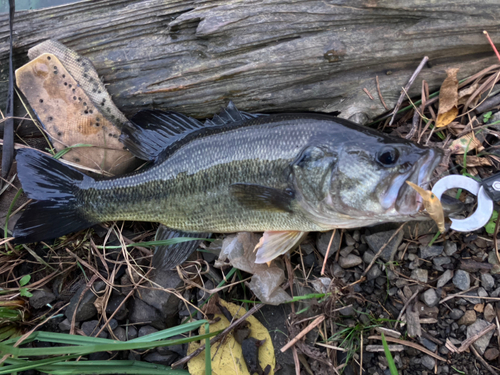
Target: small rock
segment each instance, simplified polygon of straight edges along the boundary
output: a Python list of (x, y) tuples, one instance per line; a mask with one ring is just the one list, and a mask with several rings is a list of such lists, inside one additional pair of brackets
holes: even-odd
[(125, 329), (122, 327), (118, 327), (113, 330), (113, 332), (114, 334), (119, 341), (125, 341), (127, 340), (126, 333)]
[(493, 292), (490, 293), (491, 297), (499, 297), (500, 295), (500, 287), (496, 288)]
[(427, 306), (432, 307), (436, 306), (440, 300), (439, 297), (434, 289), (429, 289), (421, 295), (421, 299)]
[[(140, 292), (140, 296), (136, 294), (136, 301), (139, 298), (149, 306), (151, 306), (161, 313), (163, 321), (173, 321), (177, 315), (178, 309), (179, 298), (172, 293), (169, 293), (165, 291), (156, 289), (147, 289)], [(176, 289), (185, 284), (180, 278), (177, 271), (168, 270), (159, 272), (154, 272), (151, 278), (151, 281), (159, 285), (163, 288), (168, 290), (171, 289)]]
[(484, 310), (483, 315), (484, 313), (484, 319), (488, 322), (492, 322), (496, 315), (496, 312), (492, 304), (490, 303), (489, 303), (485, 306)]
[[(330, 232), (320, 233), (318, 236), (316, 242), (316, 247), (319, 252), (325, 257), (329, 246), (333, 231), (328, 231)], [(335, 234), (331, 244), (330, 249), (328, 256), (329, 258), (336, 253), (340, 246), (341, 234), (338, 229)]]
[(367, 274), (367, 279), (368, 281), (373, 280), (380, 276), (382, 273), (382, 271), (379, 265), (375, 264), (374, 264)]
[(494, 250), (490, 252), (489, 251), (488, 258), (488, 263), (494, 265), (498, 264), (498, 259), (495, 251)]
[(138, 333), (137, 329), (133, 326), (129, 326), (128, 329), (128, 340), (130, 340), (134, 339), (138, 337)]
[(348, 256), (339, 258), (339, 263), (342, 268), (351, 268), (356, 266), (362, 263), (362, 259), (360, 257), (353, 254), (349, 254)]
[(412, 271), (410, 278), (418, 281), (425, 284), (428, 280), (428, 271), (425, 269), (416, 269)]
[(175, 360), (178, 357), (176, 353), (173, 353), (165, 355), (161, 354), (157, 352), (151, 352), (144, 357), (144, 360), (148, 362), (159, 364), (166, 366), (170, 366)]
[(129, 321), (132, 323), (149, 323), (156, 327), (159, 326), (158, 328), (163, 329), (165, 328), (161, 315), (158, 310), (139, 299), (135, 298), (130, 301), (129, 308), (130, 311), (129, 316)]
[[(493, 335), (493, 330), (492, 330), (483, 335), (472, 344), (481, 355), (483, 355)], [(481, 319), (477, 319), (473, 324), (467, 327), (467, 339), (468, 339), (476, 335), (491, 324)]]
[(449, 257), (435, 257), (433, 260), (433, 264), (438, 267), (440, 267), (446, 264), (452, 263), (451, 262), (451, 258)]
[(146, 335), (157, 332), (159, 331), (155, 328), (151, 326), (147, 325), (141, 327), (138, 332), (138, 337), (146, 336)]
[(90, 321), (82, 322), (81, 329), (86, 336), (92, 336), (95, 331), (96, 333), (96, 327), (97, 327), (99, 322), (96, 320), (92, 320)]
[(447, 256), (451, 256), (455, 253), (457, 252), (457, 244), (456, 242), (446, 241), (446, 243), (444, 247), (444, 251)]
[(449, 317), (454, 320), (457, 320), (463, 317), (461, 316), (464, 316), (464, 311), (463, 311), (459, 309), (455, 308), (450, 312)]
[(339, 314), (345, 316), (352, 316), (354, 314), (354, 310), (352, 305), (349, 305), (344, 307), (339, 310)]
[(67, 319), (64, 319), (63, 321), (59, 323), (59, 329), (64, 332), (65, 331), (70, 331), (71, 327), (71, 321)]
[(363, 261), (367, 264), (369, 264), (373, 259), (375, 255), (372, 251), (368, 250), (364, 252), (363, 257)]
[(445, 247), (441, 246), (421, 246), (420, 249), (420, 258), (425, 259), (427, 259), (435, 257), (441, 255)]
[(467, 310), (464, 314), (458, 321), (457, 323), (460, 325), (464, 325), (468, 326), (472, 324), (477, 321), (476, 312), (473, 310)]
[(108, 316), (109, 316), (115, 312), (121, 304), (120, 308), (113, 317), (117, 320), (121, 320), (125, 319), (128, 313), (128, 311), (124, 302), (122, 305), (122, 303), (125, 298), (125, 296), (118, 294), (116, 295), (112, 295), (108, 302), (108, 303), (106, 307), (106, 312)]
[(421, 359), (421, 364), (425, 367), (430, 370), (433, 370), (435, 366), (435, 359), (432, 357), (428, 355), (424, 355)]
[(496, 348), (490, 348), (485, 351), (484, 356), (487, 360), (492, 361), (498, 358), (500, 354), (500, 351)]
[(488, 273), (485, 273), (481, 275), (481, 284), (483, 288), (487, 291), (492, 290), (495, 284), (495, 280), (492, 275)]
[(446, 270), (441, 276), (438, 280), (437, 285), (438, 288), (442, 288), (444, 286), (452, 279), (454, 274), (452, 270)]
[(114, 319), (109, 320), (108, 325), (111, 330), (113, 330), (118, 327), (118, 322), (117, 320), (113, 318)]
[(420, 337), (420, 343), (429, 350), (433, 352), (437, 349), (437, 344), (423, 337)]
[(347, 232), (344, 233), (344, 238), (347, 246), (353, 246), (357, 243), (356, 242), (352, 236)]
[(346, 272), (338, 263), (334, 263), (333, 266), (333, 272), (332, 272), (335, 277), (340, 278), (344, 277), (346, 273)]
[[(98, 281), (93, 284), (93, 290), (87, 290), (84, 294), (80, 301), (81, 294), (87, 289), (87, 285), (83, 285), (75, 294), (71, 299), (69, 304), (65, 311), (65, 316), (71, 321), (76, 308), (75, 321), (77, 322), (84, 321), (88, 320), (92, 318), (97, 314), (97, 310), (94, 304), (97, 297), (94, 293), (94, 291), (98, 292), (102, 291), (105, 287), (105, 283), (101, 281)], [(78, 304), (78, 308), (76, 310), (77, 304)]]
[(56, 298), (54, 294), (48, 290), (44, 289), (40, 289), (42, 290), (37, 290), (33, 292), (33, 295), (29, 298), (29, 302), (31, 306), (35, 309), (39, 309), (53, 302)]
[(346, 257), (354, 250), (354, 246), (347, 246), (340, 250), (340, 255), (344, 257)]
[(453, 283), (458, 289), (462, 290), (466, 290), (470, 288), (470, 276), (468, 272), (461, 270), (457, 270), (453, 278)]
[[(371, 250), (375, 253), (379, 251), (381, 247), (385, 245), (394, 234), (397, 230), (389, 230), (391, 231), (380, 232), (374, 233), (370, 235), (366, 236), (366, 241)], [(390, 261), (391, 254), (396, 252), (403, 239), (403, 231), (399, 231), (397, 235), (395, 235), (391, 242), (385, 247), (380, 256), (381, 259), (386, 262)]]

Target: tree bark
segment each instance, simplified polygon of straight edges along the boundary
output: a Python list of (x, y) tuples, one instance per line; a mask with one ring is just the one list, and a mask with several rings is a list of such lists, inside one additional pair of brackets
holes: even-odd
[[(342, 117), (353, 118), (361, 122), (385, 112), (377, 93), (375, 77), (379, 76), (381, 93), (389, 108), (395, 104), (404, 85), (424, 55), (430, 57), (430, 65), (422, 70), (409, 95), (420, 94), (422, 78), (426, 80), (432, 89), (437, 89), (445, 77), (445, 68), (460, 67), (459, 80), (494, 63), (496, 59), (482, 31), (487, 29), (494, 40), (500, 42), (500, 8), (497, 0), (401, 0), (397, 1), (385, 0), (152, 0), (142, 1), (120, 0), (101, 0), (76, 3), (42, 10), (17, 12), (15, 22), (15, 63), (18, 68), (27, 61), (27, 49), (49, 38), (58, 40), (78, 53), (91, 59), (118, 107), (127, 115), (148, 107), (176, 110), (197, 117), (211, 116), (231, 99), (239, 108), (249, 111), (340, 111)], [(0, 102), (5, 103), (8, 53), (7, 15), (0, 15)], [(373, 100), (363, 91), (364, 87), (372, 95)]]

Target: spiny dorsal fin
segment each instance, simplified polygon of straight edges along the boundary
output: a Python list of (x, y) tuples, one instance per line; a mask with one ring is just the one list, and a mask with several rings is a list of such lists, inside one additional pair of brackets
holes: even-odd
[(211, 120), (207, 120), (203, 123), (195, 119), (179, 113), (171, 111), (149, 110), (143, 110), (137, 113), (130, 121), (131, 125), (124, 127), (121, 134), (120, 139), (129, 150), (138, 158), (151, 161), (156, 159), (160, 154), (170, 146), (181, 139), (199, 129), (220, 126), (229, 126), (239, 124), (243, 121), (267, 115), (261, 114), (252, 114), (239, 111), (231, 101), (230, 104)]
[(124, 144), (136, 157), (146, 160), (154, 160), (165, 149), (179, 139), (182, 134), (186, 134), (203, 127), (203, 124), (199, 121), (179, 113), (169, 111), (167, 112), (156, 110), (143, 110), (136, 114), (130, 121), (132, 125), (123, 128), (120, 139)]

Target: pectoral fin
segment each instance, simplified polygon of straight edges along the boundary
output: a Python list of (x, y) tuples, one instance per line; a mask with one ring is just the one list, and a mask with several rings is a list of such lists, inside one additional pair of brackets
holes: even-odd
[(308, 232), (290, 231), (266, 231), (253, 251), (257, 251), (255, 263), (261, 264), (270, 262), (271, 261), (280, 255), (284, 254), (296, 246), (305, 236)]

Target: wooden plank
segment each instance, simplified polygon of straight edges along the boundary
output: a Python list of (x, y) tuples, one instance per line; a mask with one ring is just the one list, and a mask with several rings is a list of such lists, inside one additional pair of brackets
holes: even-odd
[[(42, 10), (18, 12), (16, 16), (15, 61), (17, 67), (26, 62), (28, 48), (48, 38), (54, 38), (92, 60), (118, 107), (128, 115), (146, 107), (167, 108), (202, 117), (211, 115), (231, 99), (241, 108), (250, 111), (269, 111), (304, 110), (329, 112), (340, 111), (342, 117), (364, 120), (385, 112), (377, 96), (375, 76), (379, 76), (382, 95), (389, 107), (394, 105), (403, 86), (424, 55), (429, 56), (431, 67), (424, 68), (410, 92), (413, 96), (420, 92), (421, 79), (425, 78), (434, 90), (445, 78), (445, 67), (460, 67), (459, 78), (463, 78), (495, 62), (495, 58), (482, 32), (486, 28), (494, 40), (500, 41), (500, 8), (495, 0), (444, 0), (437, 2), (430, 0), (341, 0), (325, 1), (303, 0), (246, 0), (187, 0), (103, 0), (82, 2)], [(0, 15), (0, 102), (5, 103), (8, 36), (6, 16)], [(364, 91), (364, 87), (373, 97), (372, 101)]]

